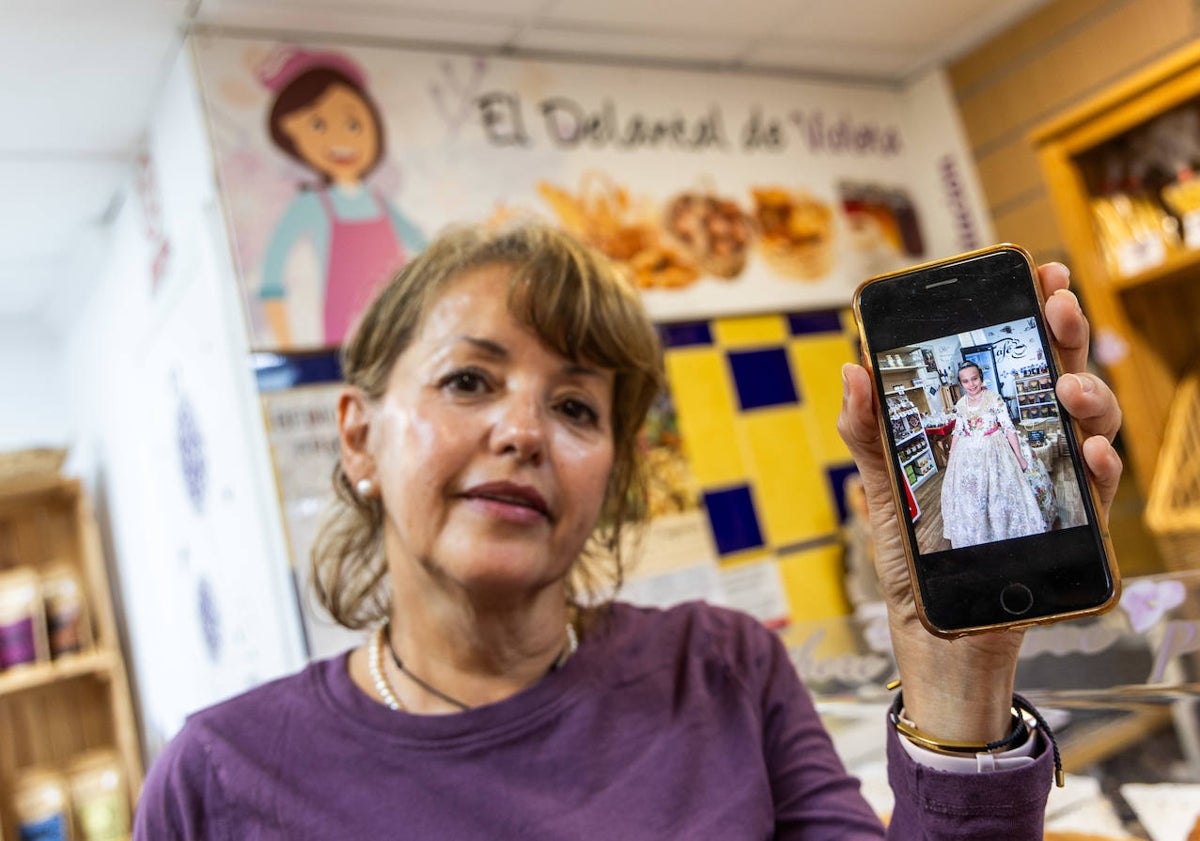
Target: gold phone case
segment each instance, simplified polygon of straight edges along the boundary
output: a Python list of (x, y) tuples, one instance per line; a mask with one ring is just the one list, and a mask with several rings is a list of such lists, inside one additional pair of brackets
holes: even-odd
[[(1057, 622), (1105, 613), (1118, 603), (1121, 591), (1121, 581), (1107, 523), (1098, 524), (1100, 537), (1105, 550), (1108, 569), (1113, 582), (1112, 594), (1100, 605), (1075, 611), (1053, 614), (1034, 619), (1019, 619), (987, 625), (951, 630), (939, 628), (929, 619), (917, 580), (917, 548), (913, 545), (907, 528), (898, 524), (910, 578), (910, 583), (919, 620), (930, 633), (942, 638), (951, 639), (974, 634), (1052, 624)], [(931, 261), (869, 278), (858, 286), (853, 295), (853, 312), (858, 333), (861, 359), (871, 378), (876, 421), (885, 450), (888, 437), (879, 396), (874, 362), (868, 344), (860, 306), (862, 293), (871, 284), (1004, 251), (1014, 252), (1020, 255), (1029, 268), (1040, 313), (1039, 318), (1044, 324), (1045, 301), (1033, 258), (1023, 247), (1009, 243), (1002, 243), (942, 259)], [(907, 501), (901, 497), (900, 481), (890, 452), (885, 452), (885, 462), (891, 481), (891, 488), (897, 519), (905, 509)], [(1085, 468), (1086, 486), (1096, 513), (1100, 510), (1098, 493), (1090, 473)], [(1066, 373), (1055, 344), (1050, 342), (1048, 348), (1058, 374)], [(1077, 442), (1083, 443), (1084, 437), (1075, 419), (1067, 414)]]

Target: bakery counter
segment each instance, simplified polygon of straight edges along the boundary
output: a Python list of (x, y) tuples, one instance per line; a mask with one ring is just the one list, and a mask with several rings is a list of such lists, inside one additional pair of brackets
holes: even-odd
[[(1068, 780), (1065, 788), (1053, 790), (1047, 812), (1047, 838), (1062, 841), (1141, 838), (1147, 841), (1184, 841), (1200, 819), (1200, 619), (1193, 608), (1200, 603), (1200, 569), (1125, 580), (1121, 603), (1106, 615), (1029, 629), (1018, 667), (1016, 688), (1043, 711), (1057, 735)], [(847, 768), (862, 780), (864, 794), (881, 817), (889, 814), (893, 803), (885, 766), (886, 710), (892, 698), (883, 686), (896, 674), (882, 605), (863, 605), (854, 616), (791, 625), (782, 632), (795, 665), (809, 688)]]

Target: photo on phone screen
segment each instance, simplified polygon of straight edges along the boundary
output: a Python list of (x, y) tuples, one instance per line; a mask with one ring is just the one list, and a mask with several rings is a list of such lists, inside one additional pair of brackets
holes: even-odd
[(884, 384), (884, 404), (895, 442), (894, 455), (921, 513), (915, 528), (919, 552), (925, 554), (1085, 525), (1082, 490), (1068, 454), (1065, 433), (1047, 362), (1047, 355), (1034, 318), (1024, 318), (879, 351), (874, 364)]
[(950, 636), (1007, 626), (1035, 624), (1102, 612), (1117, 602), (1119, 581), (1111, 549), (1087, 476), (1074, 427), (1056, 398), (1055, 385), (1060, 374), (1045, 322), (1032, 258), (1017, 246), (999, 246), (878, 277), (861, 285), (855, 297), (855, 315), (878, 397), (879, 419), (921, 619), (932, 632)]

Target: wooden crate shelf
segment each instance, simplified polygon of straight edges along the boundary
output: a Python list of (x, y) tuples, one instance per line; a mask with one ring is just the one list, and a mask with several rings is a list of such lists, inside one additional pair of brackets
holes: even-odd
[(132, 699), (119, 641), (118, 630), (97, 528), (89, 501), (78, 481), (51, 473), (0, 480), (0, 573), (16, 567), (28, 568), (40, 577), (53, 568), (67, 567), (82, 587), (86, 628), (83, 649), (51, 660), (43, 650), (40, 661), (0, 671), (0, 800), (0, 822), (3, 841), (17, 841), (17, 823), (13, 808), (14, 785), (22, 775), (37, 768), (64, 773), (74, 760), (95, 751), (110, 751), (117, 757), (131, 807), (141, 786), (143, 771)]

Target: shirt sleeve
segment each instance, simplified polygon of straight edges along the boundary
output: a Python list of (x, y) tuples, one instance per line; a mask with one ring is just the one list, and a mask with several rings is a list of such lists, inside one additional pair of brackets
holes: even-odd
[(294, 247), (305, 236), (311, 237), (321, 266), (325, 267), (328, 251), (329, 226), (319, 198), (313, 190), (303, 192), (294, 199), (282, 216), (269, 240), (262, 264), (262, 282), (259, 289), (259, 298), (264, 299), (278, 299), (286, 296), (286, 286), (284, 275), (287, 261)]
[(885, 837), (882, 824), (861, 794), (858, 780), (849, 774), (842, 763), (806, 689), (801, 682), (779, 637), (761, 628), (763, 655), (757, 659), (761, 666), (764, 751), (775, 810), (776, 838), (780, 841), (879, 841)]
[(213, 841), (224, 839), (208, 810), (209, 805), (222, 802), (217, 776), (208, 757), (208, 752), (185, 725), (184, 729), (169, 743), (153, 764), (142, 788), (135, 810), (132, 841)]
[(902, 739), (889, 722), (886, 735), (889, 778), (896, 804), (885, 831), (860, 792), (858, 780), (846, 771), (817, 713), (811, 697), (800, 680), (780, 640), (774, 635), (765, 670), (763, 701), (765, 753), (776, 812), (776, 838), (791, 841), (886, 839), (893, 841), (960, 841), (965, 838), (1004, 838), (1008, 841), (1040, 841), (1052, 777), (1052, 755), (1045, 749), (1031, 759), (1014, 755), (989, 773), (983, 773), (969, 760), (964, 770), (940, 770), (918, 762), (903, 748)]
[(997, 421), (1003, 430), (1010, 431), (1015, 429), (1008, 412), (1007, 405), (999, 394), (992, 393), (991, 397), (992, 403), (991, 411)]
[(1007, 841), (1042, 841), (1045, 810), (1051, 787), (1053, 766), (1051, 751), (1044, 750), (1032, 759), (1017, 757), (986, 773), (978, 773), (979, 768), (968, 768), (965, 773), (935, 769), (915, 760), (906, 749), (905, 740), (889, 723), (887, 729), (888, 776), (896, 801), (888, 827), (888, 838), (894, 841), (958, 841), (965, 838), (1003, 838)]
[(966, 437), (968, 433), (966, 416), (964, 411), (962, 411), (963, 402), (961, 398), (954, 408), (955, 424), (952, 430), (951, 435), (959, 437)]

